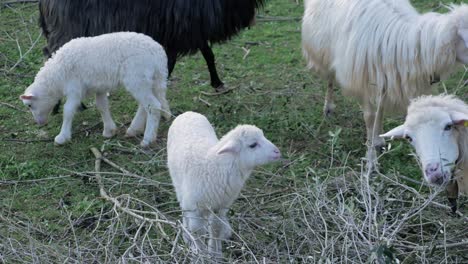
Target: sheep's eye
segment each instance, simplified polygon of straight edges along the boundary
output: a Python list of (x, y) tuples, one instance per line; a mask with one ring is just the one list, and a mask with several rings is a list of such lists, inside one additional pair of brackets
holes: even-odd
[(414, 140), (408, 135), (405, 136), (405, 138), (409, 141), (407, 142), (411, 142)]
[(29, 108), (31, 108), (31, 104), (29, 104), (25, 105)]
[(253, 148), (252, 149), (256, 147), (258, 144), (256, 143), (252, 143), (254, 144), (249, 145), (249, 148)]
[(444, 130), (446, 131), (450, 131), (453, 127), (453, 125), (451, 124), (449, 124), (445, 126)]

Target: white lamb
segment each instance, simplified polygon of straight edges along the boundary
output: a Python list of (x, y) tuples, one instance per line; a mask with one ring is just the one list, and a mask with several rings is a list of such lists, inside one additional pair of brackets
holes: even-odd
[(422, 96), (412, 101), (408, 108), (407, 116), (404, 124), (399, 126), (380, 136), (386, 138), (406, 138), (414, 147), (419, 158), (426, 181), (432, 184), (441, 185), (447, 183), (455, 176), (458, 186), (449, 186), (452, 190), (449, 189), (449, 198), (456, 198), (458, 191), (462, 194), (468, 195), (468, 105), (451, 95), (441, 95), (437, 96)]
[(255, 167), (264, 164), (280, 159), (280, 152), (277, 147), (264, 137), (262, 130), (252, 125), (241, 125), (232, 130), (219, 141), (213, 128), (209, 122), (203, 115), (192, 112), (187, 112), (177, 117), (169, 129), (167, 149), (168, 153), (168, 167), (183, 214), (183, 224), (186, 231), (184, 237), (185, 241), (190, 244), (193, 250), (202, 252), (206, 251), (206, 235), (208, 235), (208, 252), (216, 257), (222, 257), (221, 240), (228, 239), (232, 233), (227, 217), (227, 213), (230, 207), (239, 194), (245, 182)]
[(56, 103), (63, 97), (67, 97), (63, 113), (63, 124), (59, 135), (55, 137), (55, 144), (63, 144), (70, 140), (72, 135), (71, 130), (73, 117), (83, 98), (96, 93), (96, 105), (100, 112), (104, 123), (103, 136), (107, 138), (115, 134), (116, 126), (110, 114), (107, 93), (122, 86), (140, 103), (137, 112), (127, 132), (127, 136), (133, 136), (144, 130), (144, 136), (140, 146), (146, 147), (156, 140), (161, 110), (165, 118), (170, 118), (170, 110), (166, 100), (167, 78), (167, 57), (163, 48), (151, 38), (145, 35), (131, 32), (120, 32), (91, 37), (87, 37), (74, 39), (64, 45), (48, 60), (38, 73), (34, 81), (19, 98), (30, 108), (36, 122), (40, 125), (45, 124), (51, 111)]
[(335, 107), (333, 101), (333, 80), (338, 81), (344, 93), (358, 98), (363, 110), (366, 126), (368, 145), (368, 160), (374, 162), (376, 157), (374, 148), (383, 145), (384, 141), (377, 136), (382, 133), (382, 118), (384, 110), (392, 112), (400, 109), (406, 109), (410, 99), (420, 95), (432, 93), (431, 84), (448, 75), (459, 62), (468, 64), (468, 5), (464, 4), (451, 6), (448, 14), (431, 13), (419, 14), (408, 0), (305, 0), (305, 10), (302, 25), (302, 40), (303, 52), (309, 66), (329, 81), (324, 109), (325, 114), (331, 113)]

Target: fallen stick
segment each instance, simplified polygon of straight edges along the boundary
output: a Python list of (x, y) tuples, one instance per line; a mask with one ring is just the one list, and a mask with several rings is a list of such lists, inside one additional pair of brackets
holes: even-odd
[(219, 92), (211, 93), (203, 91), (201, 93), (207, 96), (215, 96), (224, 94), (229, 92), (235, 89), (237, 87), (233, 87), (231, 88), (230, 88), (223, 90)]
[(6, 1), (2, 3), (4, 6), (12, 4), (30, 3), (36, 3), (39, 1), (37, 0), (14, 0), (12, 1)]
[(261, 22), (279, 21), (299, 21), (303, 18), (297, 17), (281, 17), (263, 16), (257, 16), (257, 17), (256, 21)]
[[(178, 225), (174, 222), (166, 220), (162, 220), (158, 218), (152, 219), (143, 216), (135, 213), (130, 209), (122, 205), (120, 201), (115, 198), (111, 196), (105, 191), (101, 176), (99, 173), (94, 174), (99, 187), (100, 194), (104, 199), (113, 203), (115, 207), (119, 209), (123, 212), (131, 216), (143, 221), (152, 223), (156, 223), (165, 237), (168, 238), (167, 234), (165, 233), (160, 225), (161, 223), (170, 225), (174, 227)], [(105, 159), (97, 148), (91, 146), (90, 150), (94, 154), (95, 158), (95, 171), (100, 173), (101, 164), (101, 160)]]
[(23, 112), (27, 112), (28, 111), (19, 108), (11, 104), (4, 102), (0, 102), (0, 105), (2, 105), (13, 109), (19, 111)]
[(450, 248), (459, 247), (463, 246), (468, 245), (468, 241), (461, 241), (463, 242), (448, 243), (450, 244), (441, 245), (429, 246), (425, 246), (415, 245), (417, 246), (406, 245), (400, 244), (401, 247), (403, 247), (414, 250), (427, 250), (432, 248), (441, 249)]

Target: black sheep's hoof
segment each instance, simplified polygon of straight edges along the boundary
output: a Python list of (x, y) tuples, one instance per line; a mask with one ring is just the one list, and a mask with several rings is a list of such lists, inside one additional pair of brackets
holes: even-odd
[(83, 103), (81, 103), (80, 107), (77, 109), (81, 112), (87, 109), (87, 106)]
[(215, 87), (215, 91), (219, 93), (219, 92), (223, 92), (227, 90), (227, 88), (222, 82), (221, 84), (217, 86), (213, 86)]

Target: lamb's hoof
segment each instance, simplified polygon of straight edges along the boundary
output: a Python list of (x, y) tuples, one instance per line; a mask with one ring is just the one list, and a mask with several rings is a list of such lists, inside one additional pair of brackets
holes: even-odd
[(55, 145), (62, 145), (69, 141), (72, 138), (70, 137), (69, 137), (61, 135), (57, 135), (54, 140)]
[(334, 109), (324, 109), (324, 115), (326, 118), (330, 118), (334, 113)]
[(149, 149), (151, 145), (152, 142), (151, 142), (147, 140), (142, 140), (140, 144), (140, 146), (144, 149)]
[(126, 138), (130, 138), (135, 137), (139, 135), (143, 134), (143, 131), (136, 130), (132, 129), (127, 129), (125, 136)]
[(102, 134), (104, 138), (112, 138), (116, 133), (117, 132), (117, 128), (112, 128), (114, 129), (105, 129)]
[(326, 104), (324, 107), (323, 113), (324, 111), (324, 116), (327, 118), (329, 118), (334, 114), (336, 106), (333, 104)]
[(167, 121), (171, 120), (172, 116), (173, 115), (169, 112), (170, 113), (165, 113), (163, 114), (163, 118)]

